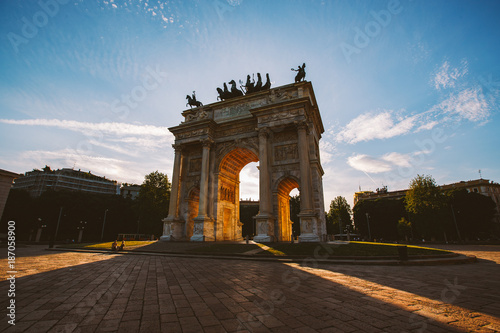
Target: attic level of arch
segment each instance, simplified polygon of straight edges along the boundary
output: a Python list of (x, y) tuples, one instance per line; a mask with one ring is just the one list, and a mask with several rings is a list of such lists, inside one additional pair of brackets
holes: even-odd
[(164, 234), (161, 240), (180, 240), (203, 241), (236, 240), (242, 239), (239, 217), (239, 174), (243, 167), (251, 162), (259, 162), (259, 214), (255, 217), (258, 231), (253, 240), (262, 242), (290, 240), (291, 224), (287, 202), (290, 191), (298, 187), (301, 197), (301, 209), (300, 220), (302, 241), (319, 241), (326, 233), (322, 180), (323, 171), (321, 167), (319, 151), (319, 141), (324, 130), (311, 83), (306, 81), (288, 85), (184, 111), (184, 120), (180, 125), (168, 129), (175, 135), (175, 155), (169, 215), (164, 221)]

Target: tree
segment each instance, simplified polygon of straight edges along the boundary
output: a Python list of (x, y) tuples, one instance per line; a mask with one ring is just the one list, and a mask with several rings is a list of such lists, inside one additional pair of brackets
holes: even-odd
[(444, 234), (445, 230), (443, 211), (444, 203), (444, 196), (432, 176), (417, 175), (410, 183), (409, 188), (405, 197), (405, 207), (416, 230), (417, 234), (421, 237), (429, 239), (439, 237)]
[(145, 179), (141, 187), (137, 201), (139, 213), (138, 232), (141, 233), (155, 234), (159, 235), (162, 231), (162, 225), (161, 220), (166, 217), (167, 217), (170, 198), (171, 185), (166, 174), (156, 171), (145, 176)]
[(297, 216), (300, 212), (300, 195), (290, 196), (290, 220), (293, 222), (292, 227), (293, 234), (297, 236), (301, 234), (300, 229), (300, 218)]
[(455, 236), (457, 239), (462, 238), (470, 240), (475, 239), (485, 239), (489, 238), (493, 231), (494, 226), (492, 222), (495, 212), (495, 205), (492, 199), (489, 197), (478, 193), (470, 192), (464, 189), (452, 190), (445, 193), (447, 205), (443, 208), (448, 215), (447, 234)]
[(394, 240), (398, 240), (398, 222), (402, 217), (406, 217), (405, 205), (403, 199), (380, 198), (375, 200), (362, 200), (357, 202), (353, 209), (353, 215), (357, 233), (361, 234), (364, 239), (370, 239)]
[(404, 217), (402, 217), (398, 222), (397, 226), (399, 237), (404, 240), (407, 241), (411, 238), (411, 223)]
[(338, 196), (332, 200), (330, 205), (330, 209), (326, 216), (327, 222), (327, 230), (328, 234), (334, 234), (341, 231), (343, 233), (347, 226), (352, 232), (352, 223), (351, 216), (352, 212), (350, 206), (345, 198), (341, 196)]

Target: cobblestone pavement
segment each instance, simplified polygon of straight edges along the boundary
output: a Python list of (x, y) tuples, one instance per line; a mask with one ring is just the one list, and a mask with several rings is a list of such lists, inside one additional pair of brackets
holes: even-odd
[[(317, 265), (312, 257), (301, 264), (198, 258), (185, 258), (162, 256), (53, 252), (44, 251), (44, 246), (17, 249), (15, 290), (16, 326), (9, 325), (5, 314), (0, 324), (0, 331), (12, 332), (272, 332), (500, 332), (500, 291), (499, 272), (500, 246), (483, 248), (461, 247), (458, 251), (465, 251), (482, 259), (474, 264), (439, 266), (361, 266)], [(5, 312), (10, 300), (7, 295), (9, 284), (4, 274), (7, 260), (3, 254), (0, 261), (2, 275), (0, 303)]]

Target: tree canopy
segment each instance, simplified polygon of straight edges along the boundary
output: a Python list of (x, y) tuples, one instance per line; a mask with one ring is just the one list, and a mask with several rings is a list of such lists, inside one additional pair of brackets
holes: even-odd
[(146, 176), (140, 190), (137, 200), (139, 215), (139, 233), (143, 233), (160, 234), (162, 230), (162, 225), (161, 220), (167, 217), (170, 198), (171, 185), (166, 174), (164, 174), (158, 171), (154, 171)]
[(349, 228), (350, 231), (352, 231), (352, 224), (351, 215), (352, 213), (351, 208), (344, 196), (338, 196), (332, 200), (330, 204), (330, 208), (326, 215), (327, 225), (327, 230), (328, 234), (344, 233), (346, 228)]

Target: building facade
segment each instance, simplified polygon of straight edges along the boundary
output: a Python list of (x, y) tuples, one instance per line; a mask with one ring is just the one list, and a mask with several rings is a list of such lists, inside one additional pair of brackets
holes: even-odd
[(119, 186), (116, 180), (110, 180), (100, 176), (94, 175), (90, 172), (85, 172), (77, 170), (66, 168), (56, 170), (52, 170), (47, 166), (41, 170), (36, 169), (28, 172), (16, 179), (13, 186), (14, 189), (22, 189), (28, 191), (32, 197), (37, 197), (47, 190), (65, 190), (78, 191), (103, 194), (119, 194)]
[(122, 185), (120, 189), (120, 195), (125, 198), (130, 198), (134, 201), (139, 195), (141, 187), (141, 185), (133, 184), (122, 184)]
[(2, 216), (3, 212), (9, 193), (10, 190), (12, 186), (13, 180), (20, 176), (19, 174), (8, 171), (1, 169), (0, 170), (0, 219)]

